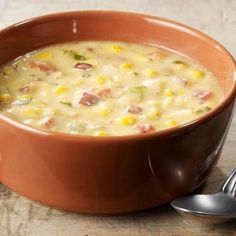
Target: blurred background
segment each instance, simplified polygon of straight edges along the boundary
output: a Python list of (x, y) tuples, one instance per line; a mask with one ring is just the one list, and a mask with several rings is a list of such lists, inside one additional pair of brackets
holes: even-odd
[(236, 0), (186, 0), (188, 1), (180, 0), (49, 0), (0, 0), (0, 28), (7, 25), (14, 23), (21, 20), (36, 16), (55, 12), (77, 10), (118, 10), (140, 12), (146, 13), (173, 19), (197, 28), (218, 40), (232, 52), (236, 56), (235, 38), (236, 34)]

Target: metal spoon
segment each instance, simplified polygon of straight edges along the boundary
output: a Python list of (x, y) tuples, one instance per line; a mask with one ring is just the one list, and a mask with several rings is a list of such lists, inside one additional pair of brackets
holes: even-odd
[(201, 194), (183, 197), (175, 200), (171, 202), (171, 206), (180, 213), (184, 215), (189, 216), (192, 218), (207, 221), (211, 223), (217, 223), (226, 221), (231, 219), (236, 218), (236, 168), (228, 178), (218, 193), (210, 195)]

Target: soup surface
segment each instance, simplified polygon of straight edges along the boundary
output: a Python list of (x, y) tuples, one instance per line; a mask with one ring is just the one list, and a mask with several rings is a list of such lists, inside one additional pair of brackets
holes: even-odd
[(2, 113), (14, 119), (31, 126), (43, 129), (73, 134), (94, 135), (98, 136), (113, 135), (123, 135), (154, 132), (183, 124), (193, 120), (205, 114), (218, 105), (223, 98), (223, 94), (216, 78), (208, 71), (189, 59), (168, 51), (159, 48), (137, 44), (106, 41), (84, 41), (50, 46), (25, 55), (5, 65), (0, 68), (0, 108)]

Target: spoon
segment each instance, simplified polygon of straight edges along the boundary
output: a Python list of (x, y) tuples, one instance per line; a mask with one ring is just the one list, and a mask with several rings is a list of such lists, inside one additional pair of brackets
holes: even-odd
[(178, 212), (188, 217), (209, 222), (210, 223), (218, 223), (226, 221), (231, 219), (236, 218), (236, 168), (231, 174), (223, 185), (221, 189), (218, 193), (212, 194), (211, 195), (201, 194), (183, 197), (175, 200), (171, 202), (171, 206)]

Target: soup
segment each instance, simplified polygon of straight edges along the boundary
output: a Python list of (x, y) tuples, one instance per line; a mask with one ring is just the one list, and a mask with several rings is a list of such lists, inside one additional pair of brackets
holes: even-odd
[(196, 119), (215, 108), (223, 100), (223, 93), (216, 78), (206, 69), (189, 59), (177, 54), (160, 48), (138, 44), (107, 41), (82, 41), (78, 42), (60, 44), (46, 47), (25, 55), (5, 65), (0, 68), (0, 105), (1, 113), (11, 118), (30, 126), (45, 130), (74, 134), (102, 136), (112, 136), (149, 133), (181, 125)]

